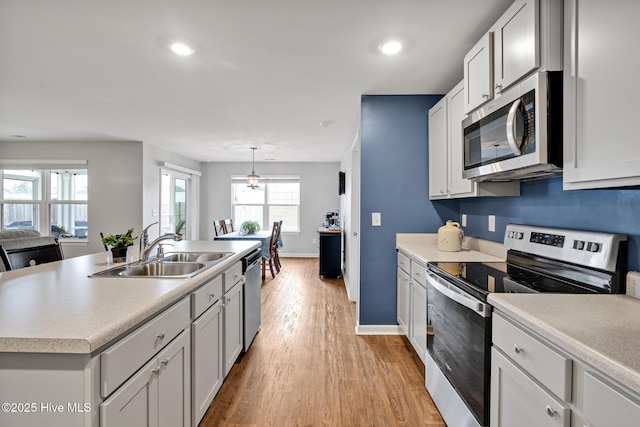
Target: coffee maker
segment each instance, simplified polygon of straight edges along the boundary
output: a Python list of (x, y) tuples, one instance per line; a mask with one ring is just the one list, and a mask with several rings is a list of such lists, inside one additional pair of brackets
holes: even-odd
[(337, 212), (326, 212), (324, 215), (324, 227), (327, 228), (335, 228), (339, 227), (339, 213)]

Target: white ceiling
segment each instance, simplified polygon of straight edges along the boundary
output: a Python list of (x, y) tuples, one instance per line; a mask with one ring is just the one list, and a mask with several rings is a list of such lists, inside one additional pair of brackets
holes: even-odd
[[(297, 161), (338, 161), (353, 141), (358, 125), (360, 94), (444, 94), (463, 77), (462, 57), (513, 0), (52, 0), (0, 0), (0, 141), (22, 140), (81, 141), (128, 140), (143, 141), (200, 161), (251, 161), (251, 146), (257, 146), (256, 160)], [(375, 49), (381, 38), (397, 34), (408, 43), (406, 51), (394, 57), (385, 57)], [(195, 46), (196, 54), (180, 58), (168, 50), (168, 42), (180, 39)], [(333, 123), (326, 128), (319, 125), (326, 120)]]

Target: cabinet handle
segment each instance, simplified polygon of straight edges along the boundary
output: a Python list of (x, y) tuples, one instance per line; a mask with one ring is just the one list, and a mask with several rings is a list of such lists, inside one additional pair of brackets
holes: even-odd
[(514, 344), (514, 349), (515, 353), (519, 354), (520, 353), (524, 350), (516, 344), (515, 346)]
[(161, 368), (159, 367), (155, 367), (157, 368), (152, 369), (152, 373), (156, 376), (158, 376), (160, 372)]
[(557, 411), (553, 409), (550, 405), (547, 405), (546, 408), (546, 412), (548, 416), (553, 417), (557, 414)]
[(164, 359), (161, 363), (163, 366), (167, 366), (169, 364), (170, 360), (168, 357)]
[(163, 331), (161, 332), (156, 334), (156, 338), (160, 339), (164, 339), (165, 335), (165, 332)]

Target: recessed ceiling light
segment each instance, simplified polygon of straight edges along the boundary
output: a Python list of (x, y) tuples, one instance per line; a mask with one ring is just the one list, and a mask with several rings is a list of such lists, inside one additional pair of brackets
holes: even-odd
[(388, 40), (378, 45), (378, 49), (383, 53), (387, 55), (394, 55), (398, 53), (402, 50), (402, 46), (403, 47), (401, 42), (397, 40)]
[(12, 137), (17, 138), (26, 138), (28, 137), (24, 135), (14, 134), (16, 135), (12, 135)]
[(195, 51), (194, 49), (187, 45), (183, 43), (174, 43), (170, 46), (172, 51), (178, 55), (183, 56), (188, 56), (194, 53)]
[(334, 123), (333, 120), (326, 120), (320, 123), (320, 125), (321, 127), (326, 128), (330, 126)]

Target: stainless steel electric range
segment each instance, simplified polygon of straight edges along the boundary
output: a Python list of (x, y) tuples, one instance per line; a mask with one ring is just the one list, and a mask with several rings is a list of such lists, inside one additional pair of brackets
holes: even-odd
[(448, 425), (463, 426), (488, 426), (489, 420), (490, 348), (491, 344), (491, 306), (486, 302), (489, 293), (539, 293), (543, 292), (608, 294), (625, 292), (625, 281), (627, 253), (627, 239), (625, 235), (571, 230), (554, 229), (514, 224), (509, 224), (505, 230), (504, 245), (508, 248), (507, 259), (505, 263), (455, 262), (428, 263), (427, 280), (427, 350), (425, 368), (426, 386)]

